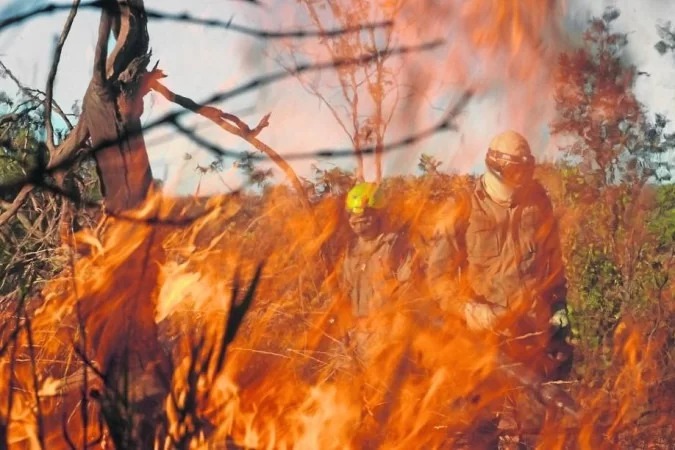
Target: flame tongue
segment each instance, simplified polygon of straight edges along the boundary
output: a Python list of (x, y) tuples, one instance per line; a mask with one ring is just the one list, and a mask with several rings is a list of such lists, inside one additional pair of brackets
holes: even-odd
[[(253, 234), (275, 230), (265, 268), (256, 288), (255, 299), (235, 340), (226, 348), (232, 295), (236, 309), (246, 298), (240, 287), (252, 281), (259, 252), (245, 250), (262, 244), (248, 235), (234, 232), (206, 241), (208, 250), (194, 251), (198, 232), (220, 220), (218, 214), (204, 216), (182, 231), (157, 230), (147, 223), (111, 220), (102, 240), (88, 256), (77, 261), (72, 279), (57, 280), (45, 289), (47, 300), (32, 322), (34, 344), (40, 349), (37, 371), (41, 379), (42, 411), (52, 424), (62, 420), (53, 400), (64, 397), (75, 418), (67, 425), (71, 438), (83, 437), (83, 415), (74, 412), (85, 377), (80, 359), (73, 351), (73, 342), (95, 363), (86, 374), (88, 388), (101, 394), (90, 404), (87, 437), (101, 431), (93, 419), (111, 390), (98, 379), (97, 371), (117, 372), (119, 380), (131, 375), (130, 394), (144, 411), (161, 410), (167, 416), (166, 442), (190, 442), (197, 449), (228, 440), (249, 448), (435, 448), (488, 439), (492, 434), (479, 426), (512, 390), (532, 394), (533, 416), (542, 418), (539, 444), (558, 449), (571, 442), (582, 448), (602, 448), (604, 432), (617, 437), (632, 422), (631, 406), (642, 401), (646, 379), (658, 376), (648, 354), (640, 351), (640, 334), (625, 327), (616, 332), (625, 366), (614, 378), (616, 399), (610, 402), (604, 391), (579, 392), (574, 400), (584, 406), (577, 421), (555, 404), (571, 407), (552, 390), (542, 389), (541, 382), (520, 367), (527, 352), (509, 351), (513, 361), (506, 361), (498, 336), (467, 331), (460, 321), (442, 313), (418, 290), (395, 290), (381, 310), (359, 324), (360, 332), (344, 335), (351, 325), (350, 308), (335, 283), (337, 264), (320, 256), (337, 235), (336, 205), (329, 201), (316, 206), (320, 237), (313, 241), (302, 231), (308, 221), (307, 211), (279, 208), (250, 227)], [(31, 395), (15, 394), (9, 431), (13, 442), (36, 441), (38, 436)], [(164, 367), (163, 349), (158, 345), (153, 317), (160, 321), (161, 335), (174, 360), (169, 396), (152, 366)], [(14, 386), (31, 382), (30, 364), (16, 364)], [(52, 449), (64, 443), (58, 426), (47, 434)], [(271, 193), (270, 204), (285, 202), (283, 194)], [(78, 332), (77, 310), (87, 332), (85, 337)], [(222, 214), (221, 225), (238, 217)], [(231, 248), (244, 249), (239, 254), (230, 253)]]
[[(9, 444), (38, 448), (41, 438), (48, 448), (69, 448), (68, 441), (93, 441), (103, 433), (106, 444), (131, 439), (165, 448), (212, 448), (225, 442), (256, 449), (435, 448), (493, 445), (495, 415), (505, 407), (504, 397), (527, 399), (507, 434), (533, 418), (537, 448), (612, 448), (624, 435), (637, 435), (636, 413), (647, 400), (649, 384), (660, 377), (655, 350), (669, 338), (644, 332), (639, 324), (620, 324), (615, 332), (615, 364), (606, 368), (605, 385), (588, 387), (580, 383), (548, 384), (528, 368), (542, 365), (526, 336), (505, 336), (468, 330), (454, 311), (464, 305), (448, 294), (441, 310), (421, 273), (414, 273), (406, 289), (378, 270), (371, 271), (383, 298), (370, 316), (355, 319), (345, 288), (338, 282), (344, 253), (352, 241), (339, 201), (327, 195), (307, 212), (284, 186), (266, 189), (262, 200), (231, 196), (212, 199), (205, 205), (155, 197), (127, 219), (108, 218), (102, 237), (90, 229), (75, 236), (79, 246), (89, 251), (73, 264), (71, 275), (49, 282), (44, 291), (45, 301), (30, 323), (13, 317), (0, 333), (0, 400), (0, 419), (11, 418), (7, 431)], [(379, 2), (380, 14), (404, 18), (403, 37), (417, 32), (414, 25), (445, 26), (447, 16), (462, 23), (456, 31), (471, 48), (452, 47), (447, 64), (453, 84), (472, 81), (475, 53), (488, 54), (478, 88), (493, 86), (491, 77), (502, 79), (506, 60), (510, 78), (528, 82), (548, 75), (544, 39), (555, 26), (555, 2), (535, 0), (470, 0), (463, 2)], [(392, 225), (409, 225), (412, 238), (422, 253), (435, 224), (447, 219), (447, 213), (425, 189), (432, 183), (403, 180), (389, 210)], [(539, 113), (530, 98), (518, 98), (518, 112)], [(252, 306), (245, 287), (256, 281)], [(420, 80), (431, 83), (432, 73), (420, 73)], [(134, 436), (120, 436), (131, 422)], [(263, 261), (266, 267), (258, 279), (255, 271)], [(176, 216), (189, 216), (197, 219), (181, 223)], [(234, 333), (241, 315), (248, 306), (240, 329)], [(161, 413), (167, 421), (161, 426), (154, 416)], [(599, 107), (599, 114), (612, 115), (610, 109)], [(539, 95), (542, 84), (531, 82)], [(0, 420), (0, 439), (6, 429)]]

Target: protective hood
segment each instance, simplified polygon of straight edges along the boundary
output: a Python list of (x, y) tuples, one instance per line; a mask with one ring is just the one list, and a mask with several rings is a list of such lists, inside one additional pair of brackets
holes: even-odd
[(505, 183), (495, 174), (488, 169), (482, 178), (483, 185), (488, 196), (497, 203), (506, 206), (510, 206), (513, 202), (515, 196), (516, 188)]

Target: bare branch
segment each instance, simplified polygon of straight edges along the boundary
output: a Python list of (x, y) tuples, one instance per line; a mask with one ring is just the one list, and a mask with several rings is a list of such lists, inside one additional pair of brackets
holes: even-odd
[(267, 125), (268, 116), (265, 116), (258, 126), (255, 128), (256, 132), (252, 132), (240, 119), (236, 118), (237, 127), (233, 125), (226, 120), (232, 120), (233, 115), (224, 113), (216, 108), (209, 106), (203, 106), (186, 97), (174, 93), (160, 83), (157, 79), (153, 79), (150, 85), (153, 89), (162, 95), (168, 100), (194, 112), (210, 120), (218, 125), (225, 130), (240, 137), (248, 142), (261, 152), (268, 156), (284, 173), (298, 193), (305, 199), (305, 193), (304, 188), (297, 175), (289, 164), (274, 150), (266, 144), (259, 140), (256, 136), (262, 128)]
[[(97, 85), (99, 89), (103, 89), (103, 85), (106, 79), (106, 65), (108, 38), (109, 37), (112, 25), (112, 15), (107, 9), (103, 8), (100, 15), (97, 41), (95, 51), (92, 80), (92, 84)], [(112, 0), (103, 3), (110, 4)]]
[[(336, 116), (337, 108), (330, 108), (334, 116), (342, 128), (346, 131), (343, 121), (351, 120), (352, 131), (347, 133), (354, 146), (354, 152), (357, 164), (357, 179), (363, 180), (364, 176), (363, 172), (364, 158), (361, 152), (362, 146), (374, 141), (376, 145), (375, 160), (375, 171), (376, 181), (382, 178), (382, 151), (384, 144), (384, 136), (397, 102), (393, 106), (387, 105), (390, 118), (385, 121), (385, 101), (388, 93), (385, 87), (388, 70), (386, 65), (394, 28), (389, 26), (379, 34), (380, 30), (370, 29), (360, 33), (332, 39), (322, 39), (321, 44), (333, 58), (367, 52), (375, 55), (371, 64), (351, 67), (347, 69), (334, 71), (341, 88), (345, 111), (344, 119)], [(360, 0), (319, 2), (312, 0), (299, 0), (305, 7), (312, 23), (319, 30), (324, 29), (327, 21), (333, 21), (342, 26), (351, 25), (355, 20), (362, 21), (372, 14), (378, 15), (385, 14), (385, 20), (395, 18), (403, 5), (399, 2), (388, 2), (386, 7), (372, 9), (368, 1)], [(374, 111), (364, 111), (362, 98), (367, 100), (365, 106), (369, 109), (372, 102)], [(361, 11), (361, 14), (350, 14), (350, 9)], [(327, 19), (322, 18), (326, 10), (331, 11)], [(323, 98), (316, 87), (314, 95)]]
[[(302, 64), (289, 70), (282, 70), (255, 78), (231, 90), (215, 93), (205, 100), (201, 104), (212, 104), (227, 100), (250, 91), (302, 73), (369, 63), (378, 56), (370, 53), (353, 58), (345, 58), (313, 64)], [(39, 173), (32, 172), (22, 178), (9, 183), (0, 183), (0, 193), (15, 189), (33, 181), (40, 176), (51, 174), (73, 163), (78, 158), (79, 143), (84, 142), (89, 131), (81, 119), (75, 128), (50, 160), (46, 168)], [(186, 114), (186, 110), (168, 113), (149, 123), (138, 130), (128, 130), (112, 138), (103, 138), (94, 143), (85, 153), (95, 155), (109, 146), (118, 145), (121, 140), (140, 135), (145, 132), (166, 124), (175, 124), (182, 115)], [(305, 153), (297, 153), (284, 157), (287, 161), (293, 159), (306, 159), (314, 157), (339, 157), (353, 155), (353, 150), (331, 149)], [(443, 43), (439, 39), (418, 45), (397, 47), (390, 50), (386, 54), (400, 55), (418, 51), (424, 51), (434, 49)], [(390, 149), (399, 149), (426, 137), (431, 133), (451, 127), (449, 121), (447, 125), (442, 123), (432, 129), (423, 131), (421, 135), (413, 135), (398, 141), (390, 145)], [(241, 153), (222, 151), (221, 156), (241, 157)], [(364, 147), (363, 154), (372, 153), (373, 149)]]
[[(338, 124), (352, 142), (354, 145), (354, 139), (352, 135), (347, 128), (345, 124), (334, 105), (315, 87), (309, 82), (304, 81), (300, 75), (297, 78), (303, 88), (306, 92), (310, 93), (318, 98), (329, 110)], [(283, 67), (287, 70), (291, 70), (279, 59), (278, 64)]]
[(89, 135), (85, 122), (82, 118), (77, 124), (74, 129), (70, 132), (66, 138), (54, 151), (50, 153), (50, 158), (47, 167), (47, 173), (54, 172), (66, 168), (71, 161), (75, 161), (77, 158), (79, 150), (83, 149), (85, 143)]
[(4, 211), (0, 216), (0, 225), (2, 225), (10, 219), (21, 207), (26, 200), (27, 200), (28, 196), (33, 189), (33, 185), (29, 184), (23, 186), (23, 187), (19, 193), (15, 198), (9, 208)]
[(175, 14), (159, 13), (155, 11), (148, 11), (148, 17), (161, 20), (168, 20), (213, 27), (225, 28), (258, 38), (267, 39), (294, 38), (327, 37), (332, 37), (350, 33), (360, 32), (366, 30), (392, 26), (393, 22), (389, 21), (376, 22), (374, 23), (320, 31), (312, 30), (269, 31), (263, 30), (258, 30), (240, 25), (234, 24), (230, 20), (226, 22), (215, 19), (199, 19), (184, 13), (180, 14)]
[[(44, 101), (39, 98), (40, 95), (46, 98), (46, 93), (38, 89), (29, 88), (22, 84), (7, 66), (0, 60), (0, 67), (3, 71), (17, 86), (22, 92), (36, 102), (43, 103)], [(73, 125), (64, 110), (60, 107), (56, 101), (52, 99), (52, 105), (54, 109), (65, 122), (69, 129), (73, 129)]]
[[(22, 111), (6, 114), (0, 117), (0, 126), (11, 122), (15, 122), (23, 118), (30, 112), (36, 109), (39, 105), (35, 104)], [(3, 131), (3, 137), (6, 131), (7, 130)], [(0, 155), (0, 157), (5, 157), (5, 155)]]
[[(441, 132), (446, 131), (456, 130), (455, 120), (473, 96), (473, 91), (466, 90), (438, 123), (430, 127), (387, 144), (383, 144), (383, 153), (401, 150)], [(342, 148), (338, 149), (322, 149), (301, 153), (287, 153), (283, 156), (286, 161), (322, 158), (340, 158), (353, 156), (354, 148)], [(192, 131), (181, 125), (177, 121), (172, 124), (186, 136), (201, 146), (213, 152), (216, 156), (237, 158), (241, 157), (241, 153), (224, 149), (194, 135)], [(371, 155), (378, 151), (376, 144), (362, 148), (362, 155)], [(264, 155), (254, 154), (248, 158), (255, 161), (268, 159)]]
[[(384, 137), (388, 124), (383, 117), (383, 103), (385, 98), (384, 87), (384, 57), (376, 59), (375, 64), (376, 79), (372, 80), (368, 70), (364, 70), (370, 96), (375, 104), (375, 136), (376, 140), (375, 153), (376, 182), (381, 182), (382, 178), (382, 157), (384, 142)], [(377, 49), (377, 41), (374, 30), (369, 30), (368, 35), (370, 39), (370, 44), (377, 54), (381, 53)], [(392, 35), (391, 29), (388, 29), (385, 41), (385, 52), (389, 47)], [(393, 116), (394, 110), (392, 107), (390, 118)]]
[[(173, 14), (155, 10), (146, 10), (147, 17), (157, 20), (164, 20), (225, 29), (262, 39), (306, 38), (319, 37), (331, 37), (351, 33), (355, 33), (365, 30), (392, 26), (393, 22), (387, 21), (322, 31), (310, 30), (298, 30), (280, 31), (260, 30), (232, 23), (232, 20), (225, 21), (214, 19), (204, 19), (195, 17), (185, 13), (177, 13)], [(10, 17), (0, 21), (0, 31), (5, 28), (18, 25), (30, 19), (44, 15), (52, 14), (70, 8), (63, 4), (50, 3), (25, 13)], [(108, 6), (106, 0), (99, 0), (82, 3), (81, 8), (96, 9)]]
[(19, 88), (24, 93), (32, 98), (35, 98), (33, 90), (28, 88), (24, 86), (7, 66), (0, 60), (0, 67), (3, 71)]
[[(437, 133), (456, 129), (454, 121), (473, 96), (472, 90), (467, 90), (461, 96), (443, 119), (433, 126), (390, 143), (384, 145), (384, 152), (392, 152), (406, 148)], [(323, 149), (302, 153), (289, 153), (284, 156), (285, 161), (321, 158), (337, 158), (353, 156), (353, 148), (345, 148), (341, 149)], [(212, 144), (194, 135), (188, 130), (178, 124), (177, 119), (172, 123), (183, 133), (190, 134), (190, 138), (205, 148), (222, 157), (241, 158), (241, 153), (227, 150)], [(30, 180), (38, 179), (39, 173), (29, 173), (27, 178), (12, 183), (0, 184), (0, 192), (22, 186)], [(251, 160), (264, 160), (270, 157), (264, 154), (252, 154)], [(362, 149), (364, 155), (374, 154), (375, 146), (369, 146)], [(43, 183), (39, 187), (47, 188), (62, 195), (68, 194)], [(48, 168), (45, 173), (55, 170), (55, 168)], [(177, 113), (170, 117), (178, 117)], [(69, 159), (63, 162), (68, 163)], [(166, 119), (162, 123), (167, 123)]]
[[(359, 180), (364, 180), (364, 159), (361, 150), (361, 143), (360, 124), (358, 114), (359, 97), (358, 92), (359, 85), (356, 79), (354, 67), (350, 67), (349, 76), (341, 74), (338, 70), (337, 74), (342, 94), (345, 100), (350, 107), (350, 117), (353, 131), (349, 133), (334, 109), (330, 107), (331, 111), (350, 139), (354, 147), (353, 151), (356, 158), (357, 166), (356, 178)], [(311, 1), (303, 1), (315, 26), (321, 31), (325, 29), (324, 25), (316, 9), (315, 4)], [(335, 49), (331, 44), (331, 40), (325, 39), (321, 42), (333, 59), (340, 58)], [(335, 17), (344, 17), (338, 2), (329, 2), (329, 5)], [(350, 97), (349, 88), (351, 88), (352, 94)]]
[(46, 134), (46, 144), (51, 154), (55, 150), (54, 133), (51, 115), (53, 104), (53, 88), (63, 47), (69, 34), (81, 0), (74, 0), (69, 14), (55, 49), (52, 63), (48, 77), (46, 89), (45, 108), (45, 113), (44, 111)]
[(149, 38), (147, 30), (147, 15), (144, 8), (143, 0), (117, 0), (117, 12), (113, 29), (116, 39), (115, 46), (109, 56), (106, 66), (106, 75), (108, 80), (117, 80), (122, 72), (128, 68), (134, 59), (141, 55), (147, 55), (149, 44)]

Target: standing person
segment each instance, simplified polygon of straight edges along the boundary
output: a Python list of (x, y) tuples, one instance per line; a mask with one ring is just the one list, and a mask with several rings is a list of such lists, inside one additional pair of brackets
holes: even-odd
[(384, 216), (385, 199), (381, 189), (376, 183), (363, 182), (357, 184), (348, 192), (345, 203), (349, 225), (354, 234), (348, 246), (340, 270), (341, 284), (350, 301), (351, 311), (351, 326), (347, 334), (356, 358), (362, 363), (367, 359), (368, 347), (375, 333), (371, 327), (373, 318), (377, 313), (394, 310), (393, 298), (405, 288), (413, 274), (413, 250), (409, 243), (405, 230), (394, 230)]
[(391, 293), (410, 278), (412, 265), (412, 250), (407, 241), (405, 230), (393, 230), (384, 215), (385, 199), (381, 188), (374, 183), (364, 182), (356, 185), (348, 192), (345, 203), (350, 228), (353, 232), (353, 238), (348, 245), (342, 266), (342, 279), (350, 297), (353, 315), (357, 318), (364, 317), (382, 307)]
[(337, 269), (343, 309), (341, 328), (348, 362), (337, 369), (343, 369), (348, 376), (345, 380), (361, 406), (361, 417), (355, 437), (355, 445), (361, 448), (378, 448), (380, 441), (386, 437), (386, 424), (410, 369), (409, 334), (411, 327), (411, 313), (402, 305), (412, 297), (412, 283), (415, 272), (415, 253), (409, 241), (406, 227), (395, 227), (386, 212), (385, 196), (380, 186), (374, 183), (357, 183), (348, 193), (345, 202), (348, 223), (351, 231), (342, 260)]
[[(478, 179), (474, 191), (459, 195), (451, 201), (448, 211), (437, 228), (428, 262), (427, 274), (433, 291), (440, 300), (443, 308), (464, 319), (468, 328), (474, 330), (490, 330), (503, 336), (504, 350), (509, 353), (509, 341), (528, 342), (526, 346), (519, 346), (521, 361), (547, 380), (559, 378), (571, 362), (570, 349), (566, 342), (569, 326), (566, 310), (566, 285), (557, 226), (550, 200), (543, 187), (532, 178), (535, 162), (526, 138), (513, 131), (507, 131), (493, 137), (486, 155), (486, 172)], [(518, 429), (531, 418), (518, 417), (514, 399), (507, 399), (506, 406), (500, 414), (498, 429), (502, 432), (519, 434)], [(532, 336), (526, 340), (510, 339), (523, 336)]]

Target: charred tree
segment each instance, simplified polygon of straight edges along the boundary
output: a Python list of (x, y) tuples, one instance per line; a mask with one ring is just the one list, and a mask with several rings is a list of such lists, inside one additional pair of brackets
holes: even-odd
[[(58, 175), (87, 145), (91, 145), (101, 183), (105, 209), (114, 216), (124, 211), (138, 207), (148, 195), (152, 185), (152, 176), (140, 120), (143, 110), (143, 97), (147, 91), (147, 65), (150, 59), (147, 20), (143, 0), (109, 0), (102, 3), (92, 76), (84, 95), (81, 119), (69, 135), (51, 154), (48, 169), (55, 169)], [(157, 283), (158, 268), (149, 261), (154, 234), (147, 235), (147, 224), (129, 222), (124, 225), (130, 235), (138, 234), (137, 242), (128, 246), (127, 266), (111, 277), (110, 289), (84, 296), (77, 301), (83, 328), (86, 332), (86, 359), (93, 359), (104, 379), (106, 389), (98, 394), (103, 416), (125, 417), (132, 426), (122, 428), (133, 434), (119, 438), (127, 442), (133, 442), (147, 449), (154, 438), (152, 431), (160, 414), (167, 391), (163, 379), (168, 376), (167, 359), (158, 342), (154, 313), (153, 290)], [(115, 39), (115, 46), (108, 55), (107, 47), (111, 33)], [(119, 405), (129, 405), (119, 411)], [(114, 235), (103, 238), (115, 240)]]
[[(51, 156), (49, 167), (58, 167), (82, 149), (90, 138), (101, 181), (105, 207), (110, 212), (117, 213), (138, 206), (146, 197), (153, 182), (140, 120), (143, 110), (143, 97), (147, 90), (144, 81), (149, 57), (149, 38), (143, 0), (110, 0), (103, 3), (95, 54), (92, 78), (84, 96), (81, 119), (68, 137)], [(107, 46), (111, 31), (117, 40), (113, 51), (108, 55)]]

